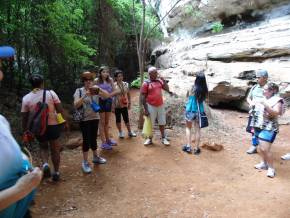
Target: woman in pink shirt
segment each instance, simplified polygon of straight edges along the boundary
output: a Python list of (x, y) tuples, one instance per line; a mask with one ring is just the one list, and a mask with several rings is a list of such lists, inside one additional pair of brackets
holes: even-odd
[[(49, 153), (48, 150), (48, 144), (50, 145), (51, 155), (52, 162), (54, 167), (54, 172), (52, 176), (53, 181), (58, 181), (60, 176), (59, 172), (60, 158), (60, 152), (61, 146), (58, 140), (63, 126), (58, 123), (57, 117), (57, 113), (61, 113), (64, 118), (63, 110), (59, 99), (56, 93), (52, 90), (44, 90), (44, 80), (42, 76), (38, 74), (35, 74), (30, 76), (29, 80), (32, 86), (33, 90), (29, 93), (23, 97), (21, 110), (22, 116), (22, 125), (24, 133), (29, 132), (29, 120), (34, 111), (36, 106), (39, 102), (43, 102), (44, 97), (45, 95), (45, 101), (48, 106), (48, 116), (47, 127), (44, 134), (36, 137), (40, 144), (41, 155), (43, 164), (44, 177), (51, 177), (50, 168), (48, 164)], [(66, 128), (68, 123), (65, 123)]]

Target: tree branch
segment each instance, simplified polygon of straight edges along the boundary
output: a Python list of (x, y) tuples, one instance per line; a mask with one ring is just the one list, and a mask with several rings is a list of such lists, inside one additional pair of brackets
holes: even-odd
[(152, 32), (156, 27), (160, 25), (160, 24), (169, 14), (176, 6), (178, 3), (182, 1), (183, 0), (177, 0), (177, 1), (171, 8), (160, 20), (154, 27), (149, 30), (151, 31), (148, 31), (145, 37), (145, 41), (148, 37), (148, 34), (152, 33)]

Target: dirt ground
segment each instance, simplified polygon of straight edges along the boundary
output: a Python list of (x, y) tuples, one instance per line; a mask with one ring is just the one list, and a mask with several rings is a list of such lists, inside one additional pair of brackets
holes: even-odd
[[(82, 218), (105, 217), (201, 217), (246, 217), (285, 218), (290, 217), (290, 162), (280, 160), (281, 155), (290, 151), (290, 136), (289, 126), (281, 126), (281, 130), (273, 146), (277, 176), (273, 179), (266, 178), (266, 171), (255, 170), (253, 166), (260, 161), (259, 155), (249, 155), (245, 153), (250, 143), (250, 136), (244, 131), (247, 118), (247, 114), (228, 110), (214, 110), (223, 125), (222, 129), (218, 129), (209, 137), (208, 130), (202, 129), (202, 140), (223, 143), (224, 149), (218, 152), (202, 149), (202, 153), (198, 156), (187, 154), (181, 151), (181, 146), (185, 142), (184, 129), (176, 129), (167, 131), (171, 140), (171, 146), (167, 147), (161, 144), (158, 135), (154, 140), (154, 145), (147, 147), (143, 146), (143, 140), (139, 134), (138, 138), (118, 140), (118, 146), (111, 151), (101, 151), (101, 155), (108, 159), (108, 164), (95, 166), (92, 174), (84, 175), (81, 170), (81, 163), (82, 157), (80, 148), (73, 150), (63, 150), (62, 155), (61, 173), (62, 179), (59, 183), (53, 183), (49, 181), (44, 181), (39, 189), (32, 212), (33, 217), (73, 217)], [(117, 131), (112, 121), (111, 127), (116, 139)]]

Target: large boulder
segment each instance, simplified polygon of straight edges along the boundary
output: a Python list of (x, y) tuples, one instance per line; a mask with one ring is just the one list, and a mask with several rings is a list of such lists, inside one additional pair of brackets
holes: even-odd
[(281, 87), (281, 92), (285, 98), (290, 97), (290, 40), (290, 15), (269, 20), (256, 27), (231, 32), (207, 37), (198, 37), (193, 39), (177, 40), (170, 43), (168, 45), (157, 48), (153, 51), (153, 55), (158, 56), (156, 60), (156, 66), (163, 69), (162, 74), (169, 79), (172, 89), (180, 95), (185, 95), (186, 91), (194, 82), (194, 76), (197, 71), (205, 69), (209, 86), (210, 96), (210, 102), (212, 105), (225, 104), (230, 104), (238, 108), (247, 110), (247, 106), (244, 101), (249, 89), (255, 82), (255, 70), (260, 69), (264, 69), (268, 70), (270, 75), (269, 80), (278, 83)]
[(287, 0), (214, 0), (183, 0), (179, 1), (175, 0), (148, 0), (147, 2), (156, 10), (160, 18), (164, 18), (161, 23), (162, 30), (165, 36), (172, 35), (178, 35), (188, 33), (190, 29), (202, 26), (206, 23), (221, 21), (226, 24), (230, 25), (243, 20), (251, 21), (251, 19), (258, 20), (260, 19), (260, 13), (257, 13), (257, 10), (261, 10), (266, 8), (270, 8), (282, 2), (287, 2)]

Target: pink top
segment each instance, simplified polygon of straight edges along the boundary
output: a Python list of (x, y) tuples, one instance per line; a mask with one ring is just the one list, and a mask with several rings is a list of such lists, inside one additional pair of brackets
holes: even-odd
[(141, 93), (143, 94), (147, 94), (147, 98), (146, 99), (147, 103), (153, 106), (157, 107), (163, 105), (162, 88), (163, 90), (164, 82), (161, 80), (155, 80), (153, 81), (145, 81), (142, 86), (141, 89)]
[[(46, 102), (48, 105), (49, 114), (48, 115), (48, 125), (56, 125), (58, 124), (57, 119), (57, 113), (55, 108), (55, 104), (57, 104), (61, 103), (61, 102), (56, 93), (52, 90), (46, 90)], [(22, 105), (21, 112), (28, 112), (33, 111), (37, 103), (43, 101), (43, 90), (38, 90), (36, 91), (32, 91), (23, 97), (22, 101)]]

